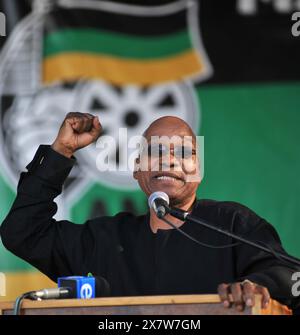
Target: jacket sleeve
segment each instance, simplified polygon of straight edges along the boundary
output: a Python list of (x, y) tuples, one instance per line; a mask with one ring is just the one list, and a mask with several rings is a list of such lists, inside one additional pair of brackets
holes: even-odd
[(245, 224), (244, 227), (239, 229), (239, 235), (242, 235), (250, 240), (258, 243), (265, 247), (269, 247), (274, 251), (274, 254), (270, 254), (247, 245), (241, 244), (236, 247), (236, 269), (239, 280), (249, 279), (253, 282), (268, 288), (272, 298), (277, 300), (295, 310), (300, 308), (300, 297), (294, 297), (292, 287), (295, 283), (292, 279), (293, 273), (300, 271), (300, 267), (282, 259), (275, 254), (277, 252), (287, 255), (286, 251), (282, 247), (280, 239), (275, 229), (267, 222), (263, 219), (259, 219), (255, 228), (250, 229), (249, 230), (249, 225)]
[(28, 172), (22, 172), (18, 185), (16, 198), (7, 216), (1, 226), (0, 232), (3, 245), (17, 256), (28, 262), (56, 281), (60, 275), (85, 274), (89, 271), (86, 261), (91, 255), (94, 245), (93, 234), (89, 234), (89, 224), (79, 225), (66, 221), (56, 221), (53, 217), (57, 210), (57, 206), (53, 199), (61, 193), (63, 184), (75, 162), (74, 158), (69, 159), (52, 150), (50, 146), (42, 145), (38, 149), (32, 162), (27, 166)]

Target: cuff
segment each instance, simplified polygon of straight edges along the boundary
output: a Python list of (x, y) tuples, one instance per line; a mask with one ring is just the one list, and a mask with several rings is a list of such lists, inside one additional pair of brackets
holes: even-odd
[(48, 145), (40, 145), (31, 163), (27, 165), (27, 169), (29, 174), (37, 177), (45, 181), (58, 186), (62, 185), (70, 172), (76, 161), (74, 157), (70, 159), (62, 155), (55, 151)]

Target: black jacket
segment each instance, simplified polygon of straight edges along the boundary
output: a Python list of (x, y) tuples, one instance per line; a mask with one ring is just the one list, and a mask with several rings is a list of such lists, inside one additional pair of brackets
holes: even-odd
[[(9, 213), (1, 226), (1, 236), (3, 244), (13, 253), (36, 267), (56, 282), (58, 276), (91, 274), (105, 277), (110, 284), (112, 296), (171, 294), (193, 294), (216, 293), (218, 284), (232, 282), (247, 278), (268, 288), (272, 297), (295, 309), (300, 307), (300, 299), (292, 296), (291, 288), (294, 283), (291, 279), (292, 273), (300, 270), (270, 255), (243, 244), (232, 247), (217, 249), (200, 246), (174, 230), (160, 230), (155, 234), (151, 231), (149, 223), (149, 213), (142, 216), (135, 216), (129, 213), (120, 213), (112, 217), (103, 217), (92, 219), (81, 225), (65, 221), (57, 221), (53, 219), (57, 209), (54, 199), (61, 191), (63, 183), (76, 160), (63, 157), (48, 146), (40, 146), (32, 162), (27, 166), (28, 172), (21, 174), (17, 196)], [(272, 226), (249, 209), (237, 203), (206, 200), (198, 200), (193, 209), (193, 214), (218, 226), (256, 241), (260, 241), (279, 251), (284, 252), (277, 233)], [(180, 228), (202, 242), (216, 246), (220, 246), (235, 243), (232, 239), (192, 223), (186, 223)]]

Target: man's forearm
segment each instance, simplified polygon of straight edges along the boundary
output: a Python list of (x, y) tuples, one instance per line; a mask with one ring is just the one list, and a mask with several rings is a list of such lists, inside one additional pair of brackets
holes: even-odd
[[(40, 268), (43, 266), (47, 267), (51, 266), (46, 262), (40, 266), (38, 258), (50, 259), (51, 255), (45, 255), (51, 251), (51, 245), (55, 227), (51, 226), (57, 207), (53, 200), (61, 191), (63, 183), (68, 175), (74, 163), (74, 159), (68, 159), (55, 152), (48, 146), (40, 146), (32, 162), (27, 167), (29, 172), (23, 172), (19, 182), (16, 198), (7, 216), (3, 222), (0, 231), (3, 244), (12, 252), (18, 256)], [(49, 232), (45, 233), (46, 229)]]

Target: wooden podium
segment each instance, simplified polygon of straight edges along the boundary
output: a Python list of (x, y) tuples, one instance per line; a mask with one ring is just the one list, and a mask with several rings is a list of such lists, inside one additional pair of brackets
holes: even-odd
[[(68, 299), (64, 300), (54, 300), (36, 301), (24, 300), (22, 305), (21, 314), (24, 315), (288, 315), (292, 313), (287, 307), (280, 304), (276, 301), (272, 300), (267, 309), (261, 309), (260, 304), (260, 295), (255, 296), (255, 306), (251, 308), (247, 308), (242, 312), (238, 312), (233, 308), (225, 308), (220, 302), (219, 295), (174, 295), (170, 296), (151, 296), (129, 297), (105, 298), (99, 298), (87, 300)], [(2, 302), (0, 305), (0, 315), (8, 315), (13, 313), (14, 302)]]

